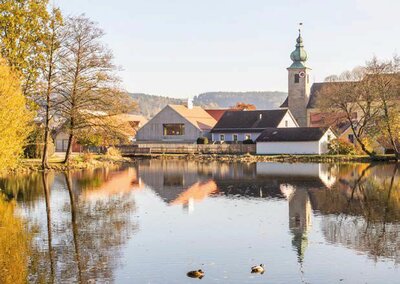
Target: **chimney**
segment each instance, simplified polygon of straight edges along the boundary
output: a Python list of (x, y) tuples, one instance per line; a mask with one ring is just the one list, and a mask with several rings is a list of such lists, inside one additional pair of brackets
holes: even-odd
[(193, 102), (191, 98), (188, 98), (187, 104), (187, 108), (189, 109), (193, 109)]

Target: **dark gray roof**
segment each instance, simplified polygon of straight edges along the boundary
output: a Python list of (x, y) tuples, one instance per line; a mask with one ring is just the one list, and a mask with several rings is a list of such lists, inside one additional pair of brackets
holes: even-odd
[(322, 92), (323, 88), (329, 84), (331, 83), (329, 82), (324, 82), (322, 83), (314, 83), (311, 88), (310, 93), (309, 102), (308, 100), (307, 108), (316, 108), (317, 99), (318, 95)]
[(307, 108), (316, 108), (317, 106), (317, 102), (318, 96), (322, 95), (323, 96), (324, 95), (324, 91), (328, 88), (332, 86), (341, 87), (348, 85), (353, 85), (358, 83), (356, 82), (350, 81), (348, 82), (328, 82), (314, 83), (311, 88), (310, 93), (309, 101), (307, 105)]
[[(340, 85), (347, 84), (354, 84), (354, 82), (321, 82), (319, 83), (314, 83), (311, 87), (309, 100), (307, 104), (307, 108), (316, 108), (317, 106), (317, 100), (318, 96), (322, 94), (323, 96), (324, 88), (325, 88), (329, 87), (327, 86), (337, 85), (342, 84)], [(280, 106), (282, 108), (288, 108), (288, 96)]]
[(256, 141), (259, 142), (273, 142), (294, 141), (319, 141), (329, 128), (323, 127), (324, 128), (316, 127), (298, 127), (296, 128), (269, 128), (263, 131)]
[(212, 132), (229, 132), (236, 131), (234, 132), (247, 131), (260, 132), (269, 127), (277, 127), (282, 120), (284, 116), (288, 110), (284, 109), (278, 109), (276, 110), (265, 110), (243, 111), (226, 111), (211, 131)]
[(280, 107), (283, 108), (288, 108), (288, 97), (286, 97), (285, 101), (282, 103)]

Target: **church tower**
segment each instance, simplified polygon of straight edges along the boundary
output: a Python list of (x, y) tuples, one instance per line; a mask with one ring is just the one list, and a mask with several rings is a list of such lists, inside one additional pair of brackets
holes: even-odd
[(307, 57), (307, 53), (304, 49), (303, 40), (301, 36), (301, 31), (299, 28), (299, 33), (295, 50), (291, 53), (290, 57), (293, 62), (291, 66), (287, 68), (288, 72), (288, 107), (291, 112), (297, 121), (300, 127), (307, 127), (307, 105), (309, 100), (310, 90), (310, 73), (311, 69), (306, 66)]

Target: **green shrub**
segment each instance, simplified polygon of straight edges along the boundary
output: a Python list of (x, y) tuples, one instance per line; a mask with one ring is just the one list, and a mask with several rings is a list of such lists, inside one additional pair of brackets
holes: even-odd
[(208, 144), (209, 142), (207, 137), (199, 137), (197, 140), (197, 144)]
[[(24, 157), (26, 158), (30, 158), (35, 159), (44, 157), (43, 156), (43, 151), (44, 143), (32, 143), (27, 145), (26, 145), (24, 149)], [(55, 144), (50, 141), (48, 144), (48, 155), (51, 156), (55, 153), (55, 149), (54, 145)]]
[(351, 143), (347, 141), (340, 139), (334, 139), (332, 140), (331, 140), (329, 145), (328, 146), (328, 154), (335, 155), (352, 155), (356, 154), (356, 150), (355, 146)]
[(243, 141), (243, 144), (254, 144), (254, 141), (251, 139), (247, 139)]

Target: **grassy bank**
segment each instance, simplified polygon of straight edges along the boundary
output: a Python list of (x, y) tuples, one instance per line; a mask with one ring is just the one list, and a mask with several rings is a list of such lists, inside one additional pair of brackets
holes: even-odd
[[(63, 164), (63, 157), (56, 156), (49, 159), (49, 169), (59, 171), (100, 168), (126, 164), (133, 162), (132, 159), (115, 156), (103, 155), (90, 155), (90, 157), (86, 155), (77, 155), (72, 157), (70, 162), (67, 164)], [(21, 172), (38, 171), (42, 170), (41, 163), (41, 159), (22, 159), (17, 168), (15, 168), (10, 170), (10, 172)]]
[(188, 154), (164, 154), (154, 155), (147, 156), (150, 158), (163, 159), (178, 159), (202, 161), (216, 161), (239, 162), (245, 162), (249, 163), (254, 162), (268, 162), (311, 163), (324, 163), (355, 162), (360, 163), (383, 162), (395, 161), (395, 157), (392, 155), (381, 155), (373, 158), (366, 155), (255, 155), (249, 154), (239, 155), (219, 154), (221, 155), (213, 154), (192, 155)]

